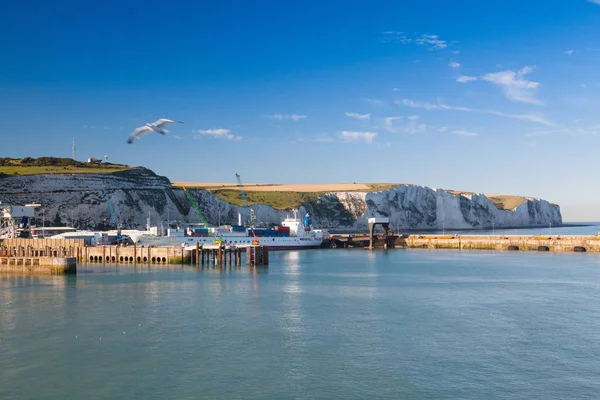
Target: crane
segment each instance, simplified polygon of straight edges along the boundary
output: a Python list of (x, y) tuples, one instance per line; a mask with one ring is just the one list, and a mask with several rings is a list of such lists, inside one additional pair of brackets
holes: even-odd
[(106, 183), (103, 180), (103, 192), (105, 196), (109, 210), (111, 214), (111, 219), (117, 230), (117, 243), (121, 244), (120, 243), (122, 239), (120, 222), (116, 214), (108, 192)]
[[(254, 230), (255, 216), (254, 211), (251, 207), (250, 210), (250, 214), (249, 229), (252, 233), (253, 237), (253, 241), (252, 244), (254, 245), (258, 245), (259, 241), (255, 234)], [(249, 204), (248, 203), (247, 198), (243, 189), (243, 183), (242, 185), (240, 174), (236, 173), (235, 174), (238, 185), (240, 189), (241, 195), (244, 205), (244, 206), (249, 208)]]
[[(246, 195), (243, 189), (243, 183), (242, 185), (240, 174), (237, 173), (235, 174), (240, 191), (244, 206), (248, 208), (249, 208), (249, 203), (248, 203)], [(249, 225), (252, 229), (254, 226), (255, 220), (256, 218), (254, 212), (254, 210), (250, 208), (250, 216)]]
[[(198, 205), (194, 199), (184, 186), (182, 188), (188, 200), (192, 206), (195, 210), (201, 221), (208, 228), (208, 224), (205, 218)], [(217, 238), (211, 230), (209, 228), (209, 235), (213, 238), (213, 242), (216, 244), (220, 244), (222, 240), (222, 238)]]

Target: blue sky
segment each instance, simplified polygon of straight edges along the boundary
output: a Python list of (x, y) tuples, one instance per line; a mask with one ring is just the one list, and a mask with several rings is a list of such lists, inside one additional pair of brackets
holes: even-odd
[[(290, 183), (394, 182), (490, 193), (522, 194), (560, 203), (565, 221), (600, 220), (600, 185), (595, 175), (600, 144), (600, 1), (577, 0), (475, 1), (450, 2), (446, 0), (343, 2), (220, 1), (180, 2), (138, 1), (59, 1), (17, 1), (4, 6), (0, 37), (4, 55), (0, 68), (0, 104), (4, 124), (0, 156), (70, 156), (72, 137), (76, 137), (78, 159), (108, 155), (112, 162), (146, 166), (175, 181), (235, 182), (235, 171), (247, 182)], [(162, 117), (184, 121), (183, 125), (171, 125), (167, 136), (147, 135), (129, 146), (126, 141), (133, 128)]]

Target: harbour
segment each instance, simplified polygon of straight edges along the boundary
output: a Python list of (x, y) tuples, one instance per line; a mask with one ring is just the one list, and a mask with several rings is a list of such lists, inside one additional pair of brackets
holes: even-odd
[(211, 399), (240, 398), (357, 398), (411, 398), (415, 399), (598, 398), (600, 390), (596, 377), (600, 358), (597, 344), (600, 273), (597, 256), (590, 254), (478, 251), (422, 250), (389, 251), (323, 250), (271, 252), (269, 269), (199, 267), (169, 264), (80, 263), (78, 275), (58, 276), (0, 275), (0, 349), (3, 359), (1, 399), (61, 398), (65, 400), (83, 398), (188, 398)]

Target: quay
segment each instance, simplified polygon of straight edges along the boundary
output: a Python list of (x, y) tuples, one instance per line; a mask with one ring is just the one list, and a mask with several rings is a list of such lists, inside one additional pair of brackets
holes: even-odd
[[(268, 246), (251, 246), (239, 247), (218, 245), (187, 247), (181, 246), (163, 247), (115, 246), (86, 246), (83, 239), (5, 239), (0, 241), (0, 272), (17, 273), (56, 274), (65, 274), (76, 273), (77, 263), (128, 264), (184, 264), (207, 265), (228, 265), (240, 266), (244, 264), (251, 266), (268, 266)], [(245, 259), (243, 263), (243, 254)]]
[(338, 248), (369, 248), (371, 240), (374, 248), (434, 249), (478, 250), (559, 252), (589, 252), (600, 253), (600, 236), (550, 235), (452, 235), (420, 234), (408, 235), (386, 234), (376, 235), (372, 237), (368, 234), (332, 234), (325, 240), (325, 247)]
[(62, 240), (53, 239), (0, 239), (0, 273), (6, 273), (47, 274), (74, 274), (77, 270), (77, 262), (81, 257), (83, 250), (83, 240), (66, 239)]

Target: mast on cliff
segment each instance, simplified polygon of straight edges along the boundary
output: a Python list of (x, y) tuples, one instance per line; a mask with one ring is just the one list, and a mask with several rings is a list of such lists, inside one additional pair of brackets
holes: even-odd
[(72, 145), (72, 159), (75, 160), (76, 160), (76, 140), (77, 139), (73, 138)]

